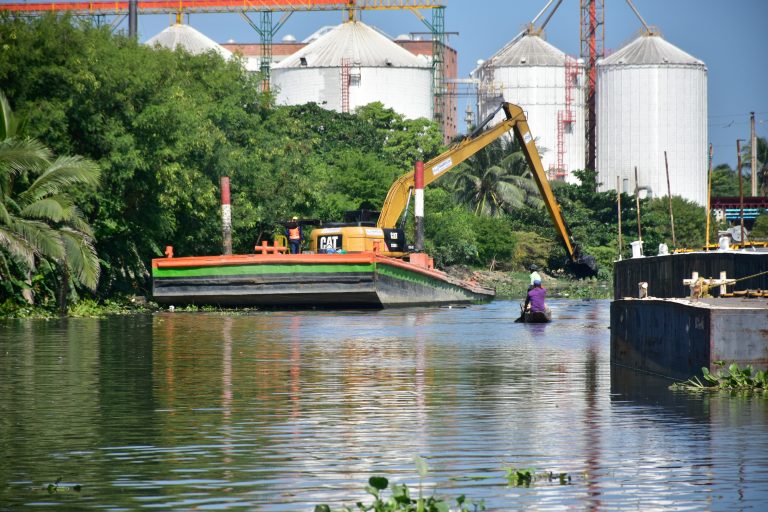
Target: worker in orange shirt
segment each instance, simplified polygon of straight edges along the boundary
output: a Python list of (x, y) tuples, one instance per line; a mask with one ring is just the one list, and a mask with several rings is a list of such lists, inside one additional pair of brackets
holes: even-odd
[(298, 221), (298, 217), (294, 216), (291, 222), (286, 225), (286, 236), (288, 240), (291, 254), (297, 254), (301, 252), (301, 244), (303, 235), (300, 223)]

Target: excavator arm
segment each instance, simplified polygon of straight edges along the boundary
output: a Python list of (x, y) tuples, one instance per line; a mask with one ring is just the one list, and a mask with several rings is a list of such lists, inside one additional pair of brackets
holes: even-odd
[[(594, 276), (598, 271), (593, 257), (582, 255), (579, 247), (573, 240), (547, 179), (524, 112), (520, 106), (505, 102), (492, 114), (469, 136), (442, 154), (424, 164), (424, 186), (428, 185), (512, 129), (522, 148), (526, 159), (532, 171), (538, 188), (568, 256), (570, 270), (580, 277)], [(400, 177), (390, 188), (381, 211), (377, 224), (381, 228), (394, 228), (397, 224), (398, 219), (405, 209), (414, 185), (414, 172), (412, 171)], [(495, 116), (498, 111), (503, 109), (506, 119), (487, 130), (481, 131)]]

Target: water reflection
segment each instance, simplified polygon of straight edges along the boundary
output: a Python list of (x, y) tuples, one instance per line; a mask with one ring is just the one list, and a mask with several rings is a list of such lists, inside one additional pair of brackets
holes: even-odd
[[(766, 400), (671, 393), (667, 383), (609, 367), (608, 302), (554, 301), (555, 322), (546, 325), (516, 324), (517, 303), (497, 302), (479, 307), (353, 312), (278, 312), (243, 315), (166, 313), (143, 317), (42, 322), (10, 322), (0, 326), (0, 408), (0, 443), (6, 452), (0, 462), (0, 507), (46, 502), (86, 509), (140, 508), (179, 509), (311, 510), (316, 503), (351, 504), (363, 497), (366, 478), (376, 473), (416, 486), (419, 480), (412, 456), (427, 457), (432, 470), (424, 483), (427, 492), (484, 499), (491, 510), (525, 509), (742, 509), (759, 506), (766, 500), (768, 433)], [(507, 487), (504, 470), (511, 467), (570, 473), (572, 486), (541, 483), (530, 488)], [(83, 485), (83, 493), (49, 496), (32, 489), (60, 477)]]

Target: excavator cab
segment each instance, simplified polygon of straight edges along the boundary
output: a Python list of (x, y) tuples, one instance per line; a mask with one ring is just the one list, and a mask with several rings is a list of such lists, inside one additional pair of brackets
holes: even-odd
[(380, 253), (388, 256), (401, 257), (414, 248), (406, 246), (404, 229), (395, 228), (381, 228), (376, 226), (380, 213), (379, 211), (360, 209), (345, 212), (343, 222), (333, 223), (323, 223), (321, 227), (314, 229), (310, 236), (310, 250), (316, 253), (358, 252), (371, 251)]

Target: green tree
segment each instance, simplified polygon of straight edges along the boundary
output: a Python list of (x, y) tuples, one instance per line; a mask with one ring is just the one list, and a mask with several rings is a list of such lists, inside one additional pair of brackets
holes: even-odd
[(432, 188), (425, 191), (425, 234), (426, 250), (433, 256), (437, 267), (443, 267), (460, 264), (467, 265), (473, 265), (479, 263), (476, 235), (473, 228), (476, 217), (462, 205), (457, 204), (449, 192), (441, 188)]
[(507, 217), (495, 217), (475, 216), (473, 224), (473, 230), (476, 236), (476, 242), (479, 262), (492, 270), (497, 268), (502, 269), (510, 269), (517, 242)]
[(673, 196), (672, 201), (675, 229), (675, 238), (678, 246), (673, 248), (669, 207), (669, 201), (667, 197), (655, 198), (651, 199), (641, 207), (643, 228), (643, 237), (646, 242), (645, 249), (648, 254), (653, 254), (660, 243), (666, 243), (670, 249), (679, 248), (691, 248), (703, 246), (705, 242), (706, 226), (706, 219), (705, 208), (693, 202), (678, 196)]
[[(768, 194), (768, 140), (761, 137), (756, 137), (756, 143), (757, 149), (756, 153), (757, 161), (755, 165), (752, 164), (752, 147), (751, 143), (742, 148), (742, 160), (744, 165), (749, 167), (750, 177), (753, 172), (757, 172), (758, 189), (760, 194), (764, 195)], [(751, 187), (751, 181), (749, 186)]]
[(712, 172), (711, 195), (714, 197), (735, 197), (739, 196), (739, 182), (738, 173), (732, 169), (728, 164), (721, 164), (714, 168)]
[(382, 153), (389, 163), (398, 167), (403, 172), (411, 171), (416, 161), (428, 161), (439, 153), (442, 147), (442, 136), (437, 124), (429, 120), (422, 118), (413, 120), (407, 119), (393, 110), (385, 107), (379, 102), (375, 102), (358, 108), (356, 112), (361, 122), (368, 124), (376, 129), (381, 145)]
[[(93, 242), (92, 230), (73, 199), (71, 191), (82, 185), (93, 186), (98, 183), (99, 169), (95, 164), (79, 156), (69, 157), (61, 156), (52, 161), (50, 151), (33, 139), (23, 139), (19, 130), (21, 123), (16, 119), (4, 94), (0, 91), (0, 115), (2, 122), (0, 126), (0, 248), (15, 261), (17, 267), (28, 273), (34, 272), (37, 259), (48, 260), (60, 270), (59, 301), (61, 310), (66, 312), (70, 275), (86, 287), (94, 290), (98, 282), (100, 268)], [(10, 274), (10, 268), (4, 255), (4, 273)], [(27, 300), (32, 300), (31, 295), (26, 295)]]
[[(100, 291), (147, 289), (150, 257), (162, 255), (164, 245), (174, 245), (177, 254), (208, 254), (220, 250), (218, 187), (220, 175), (230, 175), (235, 190), (254, 175), (267, 176), (272, 170), (273, 154), (261, 145), (270, 99), (257, 91), (256, 85), (238, 62), (226, 62), (214, 54), (194, 56), (183, 52), (148, 48), (128, 38), (64, 17), (44, 17), (27, 20), (5, 18), (0, 25), (0, 38), (7, 43), (0, 55), (0, 84), (8, 84), (8, 91), (20, 112), (27, 114), (34, 135), (59, 153), (84, 155), (98, 162), (103, 171), (102, 186), (96, 192), (80, 193), (83, 209), (95, 229), (99, 253), (106, 267)], [(275, 146), (278, 155), (293, 143), (281, 139)], [(243, 243), (252, 233), (238, 234), (236, 240)]]

